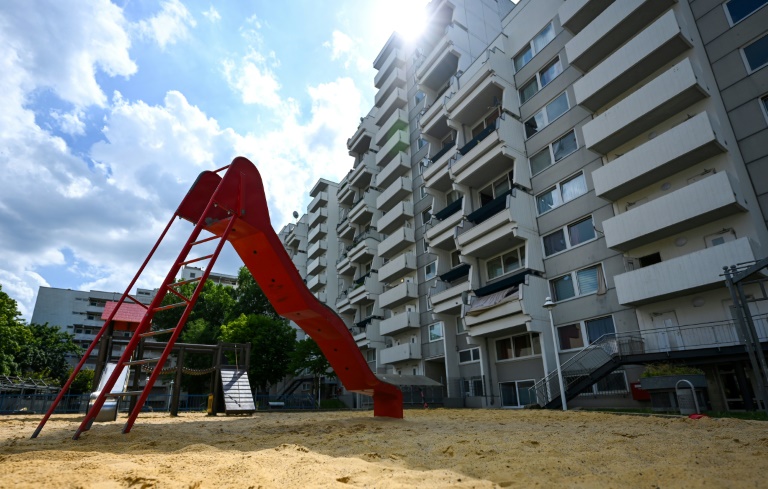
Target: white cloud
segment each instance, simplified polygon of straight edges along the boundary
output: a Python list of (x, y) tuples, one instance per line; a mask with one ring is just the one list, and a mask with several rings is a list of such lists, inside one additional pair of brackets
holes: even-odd
[(83, 135), (85, 134), (85, 124), (81, 119), (84, 114), (82, 110), (75, 110), (69, 113), (64, 113), (55, 110), (50, 112), (50, 116), (58, 123), (59, 129), (63, 132), (72, 136)]
[(157, 15), (146, 20), (141, 20), (136, 24), (136, 28), (140, 36), (154, 40), (163, 50), (168, 44), (173, 44), (188, 37), (189, 33), (189, 28), (195, 28), (196, 22), (187, 8), (178, 0), (169, 0), (162, 3), (162, 9)]
[[(223, 61), (222, 66), (225, 77), (231, 88), (241, 95), (242, 103), (261, 105), (273, 109), (280, 107), (282, 101), (278, 92), (281, 87), (275, 75), (267, 65), (267, 59), (256, 51), (252, 51), (237, 63), (231, 60)], [(270, 57), (276, 60), (275, 56)]]
[(354, 40), (346, 34), (338, 30), (334, 30), (330, 41), (323, 43), (324, 47), (331, 49), (331, 60), (342, 60), (346, 69), (353, 65), (361, 72), (366, 72), (370, 70), (370, 63), (360, 53), (360, 47), (359, 42)]
[(220, 21), (221, 20), (221, 16), (217, 10), (215, 9), (213, 5), (212, 4), (208, 10), (203, 12), (202, 15), (207, 18), (210, 22), (215, 23)]

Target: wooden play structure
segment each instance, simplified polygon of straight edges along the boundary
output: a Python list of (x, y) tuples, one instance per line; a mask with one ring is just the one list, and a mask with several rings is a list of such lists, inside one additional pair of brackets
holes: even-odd
[[(403, 418), (402, 393), (397, 387), (376, 377), (363, 357), (346, 325), (333, 311), (315, 298), (307, 288), (271, 226), (263, 183), (255, 166), (245, 157), (237, 157), (227, 166), (215, 171), (206, 171), (201, 173), (168, 223), (161, 235), (65, 385), (31, 437), (37, 437), (88, 357), (104, 335), (123, 304), (143, 307), (143, 315), (135, 332), (118, 361), (117, 366), (73, 436), (75, 440), (91, 426), (106, 400), (113, 397), (136, 397), (136, 402), (124, 426), (123, 434), (130, 431), (177, 340), (225, 242), (230, 242), (278, 314), (293, 321), (317, 342), (339, 379), (348, 390), (373, 396), (375, 416)], [(194, 223), (194, 228), (151, 303), (146, 306), (129, 294), (177, 217)], [(153, 370), (142, 389), (112, 392), (123, 366), (154, 365)], [(174, 307), (184, 307), (181, 317), (175, 328), (157, 331), (150, 328), (155, 313)], [(142, 339), (160, 334), (171, 335), (159, 357), (145, 357), (139, 347)], [(192, 263), (206, 263), (202, 276), (186, 281), (174, 282), (181, 267)], [(189, 258), (192, 250), (205, 243), (216, 244), (213, 253)], [(185, 283), (197, 283), (191, 297), (185, 296), (177, 289)], [(161, 302), (168, 292), (177, 296), (180, 302), (162, 307)], [(211, 236), (201, 238), (203, 230)]]

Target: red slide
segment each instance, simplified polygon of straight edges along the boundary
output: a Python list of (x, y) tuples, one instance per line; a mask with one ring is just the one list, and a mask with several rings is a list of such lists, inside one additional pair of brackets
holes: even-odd
[(227, 237), (279, 315), (296, 322), (318, 344), (340, 380), (347, 390), (374, 396), (374, 416), (403, 418), (402, 392), (396, 387), (377, 378), (370, 369), (343, 321), (328, 307), (316, 299), (307, 288), (271, 225), (262, 178), (253, 163), (244, 157), (236, 157), (223, 175), (209, 171), (201, 173), (176, 212), (181, 217), (196, 224), (212, 198), (218, 205), (206, 220), (205, 230), (220, 236), (225, 234), (229, 219), (234, 214), (236, 218), (234, 226)]

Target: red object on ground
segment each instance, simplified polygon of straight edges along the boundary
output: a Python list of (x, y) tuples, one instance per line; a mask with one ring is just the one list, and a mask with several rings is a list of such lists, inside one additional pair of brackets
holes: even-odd
[(254, 164), (244, 157), (236, 157), (223, 175), (210, 171), (201, 173), (176, 211), (179, 216), (194, 223), (198, 221), (211, 199), (219, 205), (206, 216), (206, 230), (218, 236), (223, 235), (232, 214), (237, 218), (233, 228), (227, 237), (278, 314), (294, 322), (316, 341), (342, 383), (348, 390), (374, 396), (374, 416), (403, 418), (402, 393), (396, 386), (381, 381), (373, 374), (347, 327), (334, 311), (321, 302), (309, 291), (272, 227), (261, 177)]
[(691, 420), (692, 419), (696, 420), (704, 418), (709, 418), (709, 416), (705, 414), (692, 414), (688, 416)]
[(632, 396), (633, 400), (650, 401), (651, 397), (649, 392), (641, 387), (641, 382), (634, 382), (630, 384)]

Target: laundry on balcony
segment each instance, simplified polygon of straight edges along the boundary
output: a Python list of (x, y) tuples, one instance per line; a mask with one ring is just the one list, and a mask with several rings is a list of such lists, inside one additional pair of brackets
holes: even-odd
[(466, 313), (469, 316), (476, 316), (487, 310), (495, 307), (512, 300), (517, 300), (519, 297), (519, 285), (514, 286), (486, 296), (480, 297), (474, 297)]

